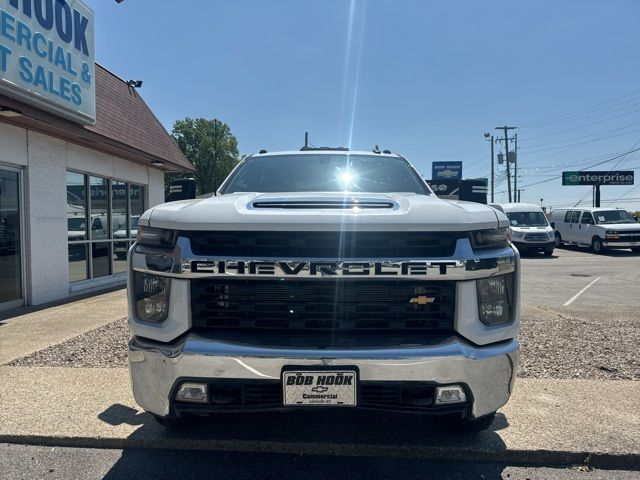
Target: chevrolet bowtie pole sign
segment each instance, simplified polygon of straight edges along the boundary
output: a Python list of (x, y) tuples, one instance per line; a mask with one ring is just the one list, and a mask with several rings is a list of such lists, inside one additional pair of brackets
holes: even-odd
[(583, 186), (587, 185), (596, 186), (623, 185), (634, 185), (634, 171), (564, 171), (562, 177), (562, 186)]
[(441, 180), (462, 180), (462, 161), (433, 161), (432, 164), (432, 181)]

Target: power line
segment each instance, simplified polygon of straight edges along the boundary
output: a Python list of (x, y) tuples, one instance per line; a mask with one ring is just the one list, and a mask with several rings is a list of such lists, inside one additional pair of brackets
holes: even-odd
[(626, 195), (637, 188), (640, 187), (640, 183), (628, 190), (622, 195), (616, 199), (611, 202), (606, 205), (608, 206), (612, 205), (611, 204), (619, 201)]
[[(542, 138), (559, 135), (559, 134), (581, 129), (586, 127), (603, 123), (619, 118), (636, 113), (640, 112), (640, 108), (632, 111), (620, 114), (604, 119), (591, 122), (562, 130), (558, 130), (548, 133), (531, 137), (527, 137), (528, 140), (532, 140)], [(640, 105), (640, 101), (639, 103), (633, 104), (633, 106)]]
[[(560, 122), (579, 116), (609, 108), (622, 104), (629, 101), (628, 99), (616, 102), (618, 100), (628, 97), (632, 97), (640, 93), (640, 89), (632, 92), (622, 95), (613, 98), (593, 105), (581, 108), (572, 112), (553, 116), (527, 123), (520, 123), (521, 128), (533, 128), (547, 124)], [(609, 105), (610, 102), (615, 102)]]
[[(621, 154), (600, 162), (595, 163), (589, 166), (584, 168), (583, 170), (587, 170), (596, 166), (615, 160), (619, 158), (623, 158), (631, 153), (635, 152), (640, 150), (640, 148), (635, 148), (640, 142), (638, 140), (631, 149)], [(548, 182), (553, 180), (556, 178), (561, 178), (561, 175), (559, 175), (553, 178), (530, 184), (523, 185), (522, 188), (523, 188)]]

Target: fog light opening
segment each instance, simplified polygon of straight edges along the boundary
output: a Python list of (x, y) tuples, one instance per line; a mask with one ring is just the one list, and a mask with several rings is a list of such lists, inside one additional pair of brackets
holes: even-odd
[(207, 384), (195, 383), (182, 383), (176, 395), (175, 399), (178, 401), (190, 402), (195, 403), (208, 403)]
[(458, 385), (448, 385), (450, 386), (436, 387), (436, 405), (462, 403), (466, 402), (466, 395), (462, 386)]

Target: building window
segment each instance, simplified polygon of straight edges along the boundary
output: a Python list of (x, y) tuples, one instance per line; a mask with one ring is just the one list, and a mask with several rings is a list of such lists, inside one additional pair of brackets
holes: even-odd
[(68, 171), (67, 176), (67, 205), (69, 280), (73, 282), (112, 275), (126, 271), (126, 256), (131, 243), (136, 237), (138, 219), (144, 211), (144, 186)]

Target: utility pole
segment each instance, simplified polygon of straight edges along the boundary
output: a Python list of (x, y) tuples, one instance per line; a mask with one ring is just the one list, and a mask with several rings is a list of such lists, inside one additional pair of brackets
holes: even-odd
[(504, 130), (505, 154), (507, 171), (508, 195), (508, 200), (510, 204), (512, 201), (511, 178), (510, 168), (508, 142), (509, 142), (508, 131), (518, 128), (516, 127), (510, 127), (506, 125), (502, 127), (495, 127), (496, 130)]
[(519, 192), (517, 188), (518, 173), (517, 172), (518, 154), (517, 151), (517, 132), (514, 136), (514, 144), (515, 142), (514, 151), (514, 193), (517, 193), (516, 202), (519, 203), (520, 201), (520, 197)]
[(491, 203), (494, 203), (494, 186), (495, 178), (494, 155), (494, 136), (488, 133), (484, 133), (485, 140), (490, 141), (491, 145), (491, 156), (490, 160), (491, 168)]

